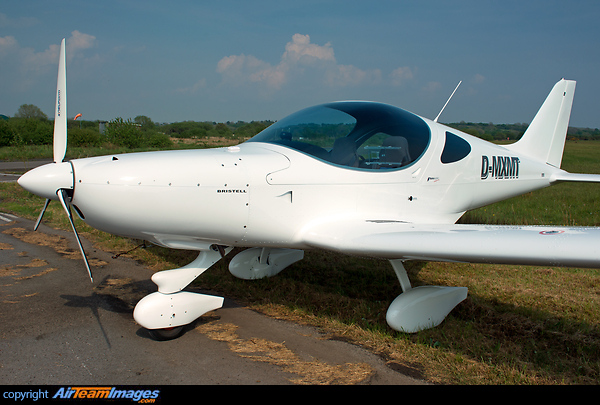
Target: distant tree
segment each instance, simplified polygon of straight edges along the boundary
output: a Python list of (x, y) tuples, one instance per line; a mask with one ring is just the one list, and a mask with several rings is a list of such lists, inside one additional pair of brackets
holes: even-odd
[(128, 147), (129, 148), (136, 148), (142, 146), (142, 134), (140, 128), (133, 122), (129, 118), (126, 122), (120, 116), (108, 123), (105, 133), (108, 141), (115, 145)]
[(203, 122), (186, 121), (182, 122), (178, 122), (165, 125), (161, 127), (161, 131), (171, 137), (182, 138), (202, 138), (208, 136), (210, 132), (214, 130), (213, 124), (208, 122)]
[(15, 134), (13, 130), (8, 121), (4, 120), (0, 120), (0, 147), (5, 146), (10, 146), (15, 140)]
[(172, 147), (173, 143), (168, 135), (156, 132), (148, 132), (145, 137), (144, 141), (146, 146), (156, 148), (162, 149)]
[[(172, 146), (172, 142), (168, 135), (152, 130), (142, 130), (142, 125), (136, 123), (130, 119), (124, 120), (119, 117), (109, 122), (105, 132), (106, 140), (114, 145), (127, 147), (131, 149), (146, 147), (157, 148), (166, 148)], [(95, 139), (90, 134), (86, 135), (91, 139)]]
[(215, 125), (215, 129), (217, 133), (221, 136), (226, 136), (231, 134), (231, 130), (230, 129), (226, 124), (222, 123), (219, 123)]
[(29, 145), (37, 145), (52, 144), (53, 140), (53, 125), (52, 121), (32, 118), (12, 118), (9, 122), (14, 132), (15, 136), (22, 144)]
[(40, 108), (32, 104), (22, 104), (15, 115), (15, 117), (20, 118), (30, 118), (43, 120), (47, 120), (48, 118), (46, 114), (42, 112)]
[(260, 132), (272, 124), (272, 122), (268, 121), (253, 121), (249, 123), (238, 122), (236, 125), (238, 127), (235, 129), (235, 133), (236, 137), (241, 138), (248, 138), (252, 137)]
[(83, 128), (73, 127), (75, 128), (69, 129), (68, 138), (67, 138), (69, 146), (82, 147), (95, 147), (102, 146), (106, 138), (97, 131), (97, 130), (89, 128)]
[(143, 115), (139, 115), (134, 118), (134, 122), (139, 125), (142, 130), (145, 131), (154, 130), (155, 126), (154, 122), (148, 117)]

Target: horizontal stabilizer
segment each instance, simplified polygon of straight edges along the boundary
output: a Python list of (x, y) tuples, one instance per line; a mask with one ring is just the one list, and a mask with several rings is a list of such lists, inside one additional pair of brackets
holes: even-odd
[(596, 174), (585, 174), (562, 172), (564, 173), (557, 173), (552, 175), (551, 180), (552, 183), (557, 182), (583, 182), (600, 183), (600, 175)]

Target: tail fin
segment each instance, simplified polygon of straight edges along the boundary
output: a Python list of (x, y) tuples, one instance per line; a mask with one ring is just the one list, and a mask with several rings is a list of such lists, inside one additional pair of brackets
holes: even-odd
[(566, 136), (573, 100), (576, 82), (574, 81), (561, 79), (553, 88), (526, 131), (518, 142), (505, 146), (513, 151), (525, 154), (559, 168), (561, 164)]

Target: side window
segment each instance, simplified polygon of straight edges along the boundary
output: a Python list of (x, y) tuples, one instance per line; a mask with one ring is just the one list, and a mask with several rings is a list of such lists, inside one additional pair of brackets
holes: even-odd
[(450, 132), (446, 132), (446, 136), (445, 145), (441, 155), (441, 162), (445, 164), (452, 163), (459, 161), (465, 158), (471, 151), (471, 145), (467, 141), (460, 137)]

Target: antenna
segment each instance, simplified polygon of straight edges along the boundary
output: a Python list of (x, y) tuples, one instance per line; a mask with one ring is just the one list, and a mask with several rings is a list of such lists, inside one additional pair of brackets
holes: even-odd
[(437, 122), (442, 113), (452, 97), (460, 85), (461, 85), (462, 81), (459, 81), (458, 85), (456, 87), (446, 102), (437, 116), (434, 120), (434, 122)]

